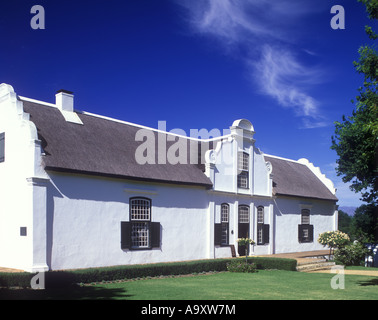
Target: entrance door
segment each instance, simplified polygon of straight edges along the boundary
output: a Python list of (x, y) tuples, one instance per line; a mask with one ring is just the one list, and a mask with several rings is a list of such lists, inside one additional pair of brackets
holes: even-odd
[[(238, 210), (238, 238), (248, 238), (249, 236), (249, 220), (250, 222), (249, 215), (249, 206), (245, 205), (239, 205)], [(240, 256), (245, 256), (246, 254), (246, 246), (244, 246), (238, 245), (238, 252)]]

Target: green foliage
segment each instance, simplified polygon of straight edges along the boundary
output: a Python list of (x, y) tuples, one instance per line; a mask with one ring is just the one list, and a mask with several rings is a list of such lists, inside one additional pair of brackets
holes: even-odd
[(236, 272), (253, 273), (257, 271), (257, 267), (255, 263), (249, 263), (245, 261), (235, 260), (233, 260), (227, 264), (227, 271), (232, 272)]
[[(363, 192), (362, 197), (363, 201), (370, 203), (376, 202), (378, 195), (378, 176), (377, 159), (378, 145), (377, 141), (378, 137), (378, 95), (377, 91), (378, 77), (378, 55), (374, 46), (364, 45), (359, 50), (359, 59), (353, 63), (358, 73), (364, 75), (363, 85), (358, 89), (359, 94), (356, 98), (356, 108), (350, 117), (346, 118), (343, 116), (342, 122), (335, 122), (335, 135), (332, 139), (332, 145), (331, 149), (335, 150), (338, 156), (337, 165), (337, 174), (340, 175), (345, 183), (351, 182), (350, 189), (358, 193)], [(369, 19), (377, 19), (378, 4), (378, 0), (357, 0), (365, 4)], [(376, 40), (378, 37), (369, 25), (365, 27), (367, 34), (372, 41)]]
[[(105, 281), (110, 281), (151, 277), (173, 275), (180, 275), (197, 273), (215, 271), (227, 271), (227, 264), (234, 260), (239, 262), (246, 261), (242, 258), (235, 258), (231, 259), (214, 259), (183, 262), (163, 263), (140, 265), (131, 265), (97, 268), (82, 269), (69, 271), (52, 271), (45, 273), (45, 284), (46, 288), (57, 287), (69, 287), (78, 283), (89, 283)], [(257, 269), (274, 269), (291, 271), (295, 271), (297, 263), (295, 259), (288, 259), (261, 257), (248, 257), (248, 262), (254, 263)], [(10, 287), (14, 286), (21, 287), (30, 287), (30, 282), (34, 274), (26, 273), (0, 273), (0, 287)]]
[(351, 231), (353, 238), (361, 241), (368, 242), (372, 242), (374, 237), (373, 236), (377, 231), (378, 226), (376, 214), (377, 207), (371, 203), (367, 205), (363, 205), (356, 209), (355, 215), (354, 215), (351, 226)]
[(342, 264), (348, 266), (352, 266), (350, 265), (357, 266), (362, 265), (364, 262), (365, 256), (369, 254), (370, 250), (365, 247), (364, 244), (358, 241), (354, 242), (336, 250), (334, 254), (334, 258), (337, 264)]
[(339, 210), (338, 213), (338, 229), (342, 232), (348, 234), (350, 237), (351, 235), (351, 227), (353, 219), (354, 218), (350, 216), (346, 213), (341, 210)]
[(378, 17), (378, 0), (358, 0), (358, 2), (362, 2), (366, 7), (366, 10), (368, 14), (369, 19), (377, 19)]

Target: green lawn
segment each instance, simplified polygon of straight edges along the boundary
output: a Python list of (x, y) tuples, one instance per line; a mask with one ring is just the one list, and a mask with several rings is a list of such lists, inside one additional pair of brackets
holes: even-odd
[(265, 270), (260, 270), (256, 273), (249, 274), (241, 273), (230, 273), (226, 272), (213, 274), (171, 278), (160, 278), (114, 283), (100, 284), (89, 286), (71, 288), (71, 289), (33, 291), (29, 290), (0, 290), (0, 299), (115, 299), (138, 300), (259, 300), (268, 299), (279, 300), (283, 299), (296, 300), (340, 300), (378, 299), (378, 277), (374, 277), (354, 275), (345, 275), (345, 289), (335, 290), (331, 288), (330, 282), (334, 274), (308, 273), (275, 270), (271, 271)]

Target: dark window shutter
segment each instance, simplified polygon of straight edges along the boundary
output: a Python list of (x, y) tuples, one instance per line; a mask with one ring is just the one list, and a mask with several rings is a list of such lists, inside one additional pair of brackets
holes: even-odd
[(314, 226), (312, 225), (308, 225), (308, 236), (309, 234), (308, 238), (308, 242), (313, 242), (313, 236)]
[(299, 226), (298, 224), (298, 240), (300, 243), (303, 242), (303, 228), (304, 226), (300, 224)]
[(269, 229), (270, 225), (268, 224), (264, 224), (263, 227), (263, 240), (264, 244), (269, 244)]
[(131, 223), (129, 222), (121, 222), (121, 249), (130, 249), (131, 247)]
[(214, 245), (221, 245), (222, 235), (222, 224), (215, 224), (214, 227)]
[(150, 231), (151, 247), (154, 248), (160, 248), (161, 234), (161, 226), (159, 222), (151, 222), (150, 227)]
[(0, 162), (4, 162), (5, 158), (5, 133), (0, 133)]

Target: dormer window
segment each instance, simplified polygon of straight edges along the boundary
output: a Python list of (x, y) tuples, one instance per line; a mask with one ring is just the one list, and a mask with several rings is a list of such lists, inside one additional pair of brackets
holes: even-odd
[(241, 188), (248, 189), (249, 187), (249, 154), (244, 152), (239, 152), (238, 155), (238, 187)]

